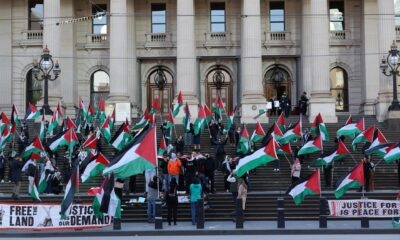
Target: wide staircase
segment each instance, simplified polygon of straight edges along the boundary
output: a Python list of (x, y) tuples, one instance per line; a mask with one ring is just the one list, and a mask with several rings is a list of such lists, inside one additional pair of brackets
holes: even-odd
[[(274, 171), (272, 164), (260, 167), (254, 172), (250, 174), (250, 183), (245, 214), (245, 220), (274, 220), (277, 216), (277, 197), (284, 197), (286, 219), (290, 220), (305, 219), (317, 219), (319, 215), (319, 196), (308, 196), (301, 205), (295, 205), (292, 198), (285, 193), (291, 183), (291, 176), (290, 165), (293, 161), (292, 156), (282, 156), (280, 158), (280, 171)], [(393, 200), (399, 188), (398, 181), (398, 164), (387, 164), (378, 157), (373, 155), (372, 160), (375, 165), (375, 191), (363, 194), (368, 198)], [(215, 220), (231, 220), (234, 207), (231, 194), (224, 191), (224, 174), (216, 170), (216, 194), (210, 194), (207, 201), (208, 205), (205, 212), (206, 221)], [(144, 190), (144, 175), (138, 175), (136, 179), (136, 186), (135, 193), (125, 194), (123, 198), (123, 208), (122, 221), (127, 222), (143, 222), (147, 220), (147, 204), (130, 203), (129, 200), (143, 196)], [(360, 144), (354, 152), (341, 163), (335, 163), (332, 172), (332, 186), (342, 176), (352, 169), (363, 157)], [(374, 116), (365, 117), (366, 128), (375, 124), (383, 133), (389, 142), (397, 142), (400, 138), (400, 133), (392, 131), (377, 123)], [(85, 194), (89, 188), (100, 186), (103, 177), (97, 177), (91, 183), (81, 184), (79, 193), (76, 198), (76, 202), (91, 202), (94, 198)], [(348, 116), (339, 117), (339, 122), (334, 124), (326, 124), (330, 135), (330, 142), (324, 142), (324, 151), (330, 151), (333, 147), (337, 129), (343, 126)], [(315, 168), (311, 164), (320, 154), (312, 154), (303, 160), (301, 175), (303, 177), (310, 175)], [(201, 136), (201, 153), (209, 153), (212, 157), (215, 150), (210, 141), (207, 129)], [(0, 183), (1, 201), (11, 201), (12, 183)], [(185, 221), (190, 219), (190, 204), (179, 204), (178, 219)], [(334, 187), (326, 187), (323, 172), (321, 170), (321, 178), (322, 196), (333, 200)], [(61, 172), (66, 168), (67, 161), (64, 157), (64, 150), (58, 150), (57, 165)], [(103, 153), (111, 160), (115, 154), (115, 150), (104, 141), (102, 145)], [(42, 202), (61, 202), (62, 195), (42, 195)], [(29, 123), (30, 135), (31, 140), (36, 136), (39, 130), (39, 124)], [(356, 199), (361, 197), (363, 193), (351, 190), (343, 198)], [(235, 146), (228, 143), (225, 148), (228, 155), (236, 156)], [(278, 118), (272, 115), (269, 119), (269, 124), (262, 124), (266, 133), (272, 124)], [(295, 123), (299, 120), (299, 116), (291, 116), (286, 119), (286, 124)], [(23, 178), (21, 192), (27, 194), (27, 180), (25, 175)], [(250, 136), (255, 128), (255, 124), (245, 124)], [(303, 129), (312, 127), (309, 121), (303, 117)], [(176, 125), (176, 135), (183, 135), (183, 129), (181, 125)], [(20, 202), (32, 202), (31, 198), (24, 194)], [(350, 149), (351, 139), (345, 138), (345, 144)], [(192, 146), (185, 146), (185, 153), (190, 154)], [(244, 126), (239, 123), (239, 118), (235, 118), (235, 126)], [(157, 130), (158, 140), (162, 137), (159, 126)], [(303, 141), (299, 141), (291, 147), (300, 146)], [(353, 116), (353, 120), (357, 121), (362, 116)], [(134, 124), (140, 119), (133, 119)], [(6, 168), (6, 176), (8, 176), (8, 168)], [(163, 215), (166, 216), (166, 208)], [(115, 127), (114, 132), (119, 128)]]

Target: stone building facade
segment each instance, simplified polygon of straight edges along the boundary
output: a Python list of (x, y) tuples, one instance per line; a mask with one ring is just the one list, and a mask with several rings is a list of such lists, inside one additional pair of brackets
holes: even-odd
[[(335, 122), (339, 114), (357, 114), (376, 115), (378, 122), (387, 119), (387, 111), (392, 99), (392, 80), (382, 74), (379, 68), (382, 57), (386, 55), (393, 41), (400, 38), (400, 27), (396, 26), (396, 7), (399, 0), (61, 0), (0, 0), (0, 110), (9, 112), (13, 103), (23, 113), (29, 101), (42, 105), (43, 83), (35, 80), (31, 73), (35, 60), (39, 60), (44, 45), (49, 48), (54, 59), (59, 61), (62, 72), (57, 80), (49, 83), (49, 100), (52, 107), (61, 102), (68, 115), (74, 116), (80, 96), (87, 105), (90, 101), (95, 105), (101, 95), (106, 101), (107, 109), (111, 109), (120, 103), (130, 103), (133, 118), (142, 112), (155, 98), (159, 98), (163, 112), (167, 113), (175, 96), (180, 89), (194, 116), (196, 116), (199, 102), (211, 105), (217, 95), (221, 96), (228, 113), (237, 106), (240, 110), (242, 122), (250, 123), (259, 110), (265, 108), (266, 100), (287, 93), (295, 107), (304, 90), (310, 99), (309, 114), (311, 118), (320, 112), (327, 122)], [(161, 78), (165, 84), (157, 84)]]

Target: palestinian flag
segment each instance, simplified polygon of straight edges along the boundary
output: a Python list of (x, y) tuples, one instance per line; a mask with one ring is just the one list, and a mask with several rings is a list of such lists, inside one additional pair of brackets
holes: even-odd
[(194, 135), (198, 135), (199, 133), (203, 131), (207, 123), (206, 121), (206, 117), (203, 105), (200, 105), (199, 112), (198, 111), (198, 116), (195, 121), (193, 128), (194, 128)]
[(93, 107), (90, 102), (88, 108), (87, 113), (86, 120), (87, 124), (88, 122), (92, 122), (93, 119), (95, 115), (95, 112)]
[(272, 127), (272, 131), (271, 134), (274, 138), (276, 140), (279, 142), (283, 137), (284, 134), (282, 133), (281, 129), (277, 123), (274, 123)]
[(72, 171), (71, 176), (65, 189), (63, 200), (61, 204), (61, 209), (60, 216), (61, 214), (61, 219), (65, 219), (68, 215), (69, 217), (70, 212), (73, 202), (75, 194), (79, 191), (79, 171), (78, 164), (76, 164)]
[(191, 122), (190, 117), (191, 117), (189, 109), (187, 102), (184, 109), (184, 114), (185, 112), (183, 119), (183, 125), (184, 131), (185, 133), (190, 132), (190, 124)]
[(257, 142), (263, 139), (266, 135), (260, 123), (261, 122), (257, 122), (256, 127), (256, 129), (254, 130), (252, 135), (250, 139), (250, 143)]
[(269, 143), (264, 147), (256, 151), (252, 154), (240, 159), (235, 169), (235, 172), (238, 177), (240, 177), (250, 170), (254, 169), (259, 166), (263, 165), (275, 160), (278, 160), (277, 156), (276, 151), (275, 141), (269, 141)]
[(213, 115), (211, 111), (207, 105), (205, 103), (204, 105), (204, 109), (206, 117), (206, 120), (208, 124), (213, 118)]
[(95, 177), (99, 175), (101, 175), (101, 173), (110, 163), (105, 156), (101, 153), (99, 153), (99, 154), (92, 158), (88, 164), (87, 164), (85, 169), (81, 176), (82, 183), (86, 183), (90, 181)]
[[(383, 156), (387, 154), (386, 149), (385, 147), (379, 147), (386, 144), (388, 143), (388, 142), (384, 136), (378, 128), (376, 128), (374, 134), (373, 140), (370, 146), (366, 151), (365, 149), (365, 154), (370, 155), (375, 154), (381, 157), (385, 157)], [(391, 146), (389, 145), (390, 146), (385, 146), (387, 147)]]
[(38, 111), (36, 107), (30, 103), (29, 103), (26, 113), (25, 119), (28, 120), (33, 120), (37, 119), (40, 115), (40, 111)]
[(149, 113), (147, 108), (146, 107), (145, 112), (141, 120), (134, 126), (133, 127), (131, 130), (138, 130), (143, 128), (148, 124), (150, 119), (151, 119), (151, 117)]
[[(115, 123), (115, 109), (113, 109), (113, 111), (111, 115), (110, 116), (110, 128), (111, 132), (113, 131)], [(130, 129), (130, 127), (129, 122), (127, 117), (126, 116), (126, 120), (125, 122), (128, 129)]]
[(95, 154), (97, 146), (97, 142), (98, 140), (94, 134), (89, 137), (88, 138), (82, 145), (82, 149), (88, 153), (89, 155), (89, 157), (93, 157)]
[(306, 196), (311, 195), (318, 195), (321, 193), (320, 182), (320, 174), (319, 169), (316, 169), (311, 175), (306, 178), (302, 180), (300, 180), (292, 184), (286, 193), (292, 196), (296, 205), (297, 205), (301, 204)]
[(106, 118), (105, 109), (105, 104), (101, 96), (100, 95), (100, 99), (98, 103), (97, 115), (97, 119), (98, 117), (101, 123), (103, 123), (104, 122)]
[(279, 128), (283, 134), (284, 133), (286, 132), (285, 124), (285, 120), (284, 113), (282, 112), (279, 117), (276, 123)]
[(6, 145), (10, 140), (12, 136), (10, 130), (10, 129), (8, 126), (4, 128), (4, 132), (3, 130), (0, 137), (0, 151), (3, 151), (6, 146)]
[(384, 155), (383, 159), (384, 159), (386, 163), (392, 163), (392, 162), (400, 159), (400, 143), (392, 145), (391, 145), (389, 149), (387, 149), (388, 153)]
[(45, 151), (41, 141), (39, 137), (37, 136), (36, 136), (31, 144), (25, 148), (24, 152), (22, 153), (22, 157), (25, 158), (29, 157), (32, 153), (35, 153), (40, 154), (40, 153)]
[(113, 159), (111, 164), (103, 171), (103, 175), (114, 173), (117, 178), (126, 178), (141, 173), (147, 169), (151, 169), (157, 167), (157, 160), (156, 125), (149, 130), (145, 133), (142, 133), (140, 137), (138, 137)]
[(43, 113), (40, 127), (39, 136), (40, 140), (44, 141), (43, 140), (46, 138), (46, 127), (45, 116)]
[(37, 187), (35, 183), (35, 178), (32, 176), (28, 176), (29, 185), (28, 188), (28, 192), (31, 197), (35, 200), (37, 201), (41, 201)]
[[(281, 139), (279, 140), (280, 144), (285, 144), (289, 142), (292, 143), (296, 141), (302, 137), (301, 122), (300, 120), (298, 123), (286, 130)], [(278, 126), (279, 128), (279, 124), (278, 122)]]
[(351, 144), (353, 148), (355, 147), (357, 143), (370, 142), (372, 142), (375, 130), (375, 126), (372, 126), (358, 135), (352, 142), (352, 144)]
[(159, 99), (158, 98), (154, 98), (153, 101), (152, 108), (151, 106), (150, 114), (156, 114), (161, 112), (161, 108), (159, 103)]
[(9, 127), (11, 124), (10, 120), (9, 119), (5, 113), (3, 111), (0, 116), (0, 132), (3, 132), (5, 128)]
[(57, 108), (56, 113), (56, 117), (57, 123), (61, 120), (63, 120), (63, 116), (64, 117), (60, 103), (59, 102)]
[(319, 151), (321, 151), (322, 153), (323, 149), (322, 139), (321, 135), (319, 135), (313, 140), (311, 140), (306, 143), (298, 152), (298, 155), (302, 155), (309, 154)]
[(176, 118), (176, 117), (179, 113), (180, 109), (183, 105), (183, 100), (181, 91), (179, 91), (179, 93), (175, 102), (173, 106), (173, 117)]
[(11, 123), (14, 124), (14, 122), (17, 126), (18, 128), (20, 125), (20, 121), (18, 112), (16, 107), (14, 103), (13, 106), (11, 116)]
[(53, 112), (53, 114), (48, 126), (47, 133), (45, 134), (49, 135), (53, 135), (54, 131), (57, 127), (58, 125), (56, 112)]
[[(50, 176), (51, 176), (51, 172), (50, 174), (51, 169), (49, 168), (52, 166), (46, 163), (44, 170), (41, 174), (38, 186), (38, 191), (39, 193), (43, 193), (47, 187), (47, 182)], [(48, 170), (50, 171), (46, 171), (47, 170)]]
[(160, 143), (158, 151), (158, 155), (164, 155), (164, 152), (165, 154), (167, 150), (166, 141), (165, 143), (165, 139), (166, 138), (162, 137)]
[(230, 129), (232, 127), (235, 113), (235, 110), (233, 110), (229, 115), (227, 119), (227, 122), (224, 129), (224, 133), (228, 132)]
[(365, 128), (365, 122), (364, 118), (360, 119), (357, 123), (352, 123), (352, 119), (350, 118), (346, 121), (346, 125), (341, 128), (337, 131), (337, 136), (348, 136), (352, 138), (354, 138), (355, 135), (361, 133)]
[(66, 126), (67, 124), (67, 129), (76, 129), (77, 128), (74, 122), (68, 117), (67, 118), (67, 122)]
[(169, 111), (169, 113), (167, 121), (166, 129), (169, 129), (174, 126), (174, 121), (173, 116), (171, 111)]
[(119, 151), (121, 151), (130, 140), (131, 140), (132, 136), (129, 131), (128, 127), (127, 127), (126, 123), (123, 123), (115, 134), (113, 138), (111, 139), (110, 144)]
[(277, 150), (277, 154), (279, 155), (283, 155), (288, 154), (288, 155), (292, 154), (291, 144), (289, 143), (284, 144), (286, 145), (281, 146), (280, 147), (278, 143), (275, 144), (279, 146)]
[(69, 129), (65, 131), (64, 131), (51, 139), (49, 143), (49, 147), (52, 152), (54, 152), (61, 146), (67, 146), (71, 155), (74, 146), (79, 143), (78, 139), (74, 130), (73, 129)]
[(112, 174), (109, 178), (107, 177), (103, 183), (101, 189), (101, 191), (98, 195), (97, 193), (92, 205), (94, 212), (97, 217), (101, 217), (103, 214), (107, 214), (112, 217), (118, 219), (122, 218), (121, 217), (121, 201), (115, 192), (114, 185), (114, 177)]
[(337, 187), (335, 191), (335, 197), (338, 199), (342, 197), (345, 193), (345, 192), (351, 188), (356, 188), (364, 185), (365, 184), (364, 179), (364, 170), (363, 163), (360, 163), (348, 174), (340, 179), (337, 183)]
[(315, 161), (314, 166), (326, 166), (331, 165), (332, 162), (338, 160), (342, 159), (351, 153), (349, 151), (345, 145), (341, 140), (339, 140), (337, 149), (336, 149), (331, 152), (326, 153), (324, 154)]
[(217, 96), (213, 104), (213, 109), (217, 116), (218, 114), (219, 118), (222, 118), (222, 112), (224, 108), (223, 103), (220, 97), (218, 96)]
[(79, 113), (83, 120), (86, 120), (88, 115), (88, 113), (83, 101), (81, 97), (79, 97)]
[(239, 153), (246, 154), (250, 152), (250, 144), (248, 132), (246, 126), (244, 126), (244, 128), (242, 132), (241, 139), (240, 137), (238, 147), (236, 151)]
[(319, 113), (315, 118), (312, 124), (311, 129), (312, 133), (316, 136), (317, 135), (321, 135), (322, 140), (325, 141), (329, 141), (329, 135), (325, 124), (323, 121), (321, 114)]
[(101, 127), (101, 130), (104, 137), (107, 141), (108, 142), (112, 141), (111, 140), (111, 131), (109, 121), (110, 123), (110, 117), (107, 117), (105, 121), (103, 123)]

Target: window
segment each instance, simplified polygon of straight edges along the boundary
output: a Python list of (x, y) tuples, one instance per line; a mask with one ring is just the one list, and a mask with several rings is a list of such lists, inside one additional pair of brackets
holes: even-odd
[(396, 26), (399, 26), (400, 24), (400, 0), (394, 0), (395, 8), (395, 16)]
[(278, 32), (285, 31), (285, 16), (284, 1), (274, 1), (270, 2), (270, 31), (273, 32)]
[(97, 106), (101, 96), (103, 100), (107, 98), (109, 94), (110, 88), (110, 82), (109, 75), (104, 71), (101, 70), (94, 72), (91, 77), (91, 102), (92, 106)]
[(225, 4), (224, 2), (220, 2), (214, 3), (216, 2), (212, 3), (211, 4), (211, 9), (210, 7), (211, 13), (211, 32), (224, 32), (226, 31), (225, 20)]
[(38, 101), (41, 99), (43, 90), (42, 85), (42, 81), (39, 81), (34, 78), (32, 74), (32, 70), (31, 70), (27, 73), (26, 80), (26, 85), (27, 83), (26, 90), (26, 104), (28, 107), (29, 103), (30, 103), (36, 106)]
[(345, 29), (344, 14), (344, 1), (341, 1), (333, 0), (329, 2), (330, 26), (330, 30), (333, 31), (341, 31)]
[[(107, 28), (108, 20), (106, 15), (104, 15), (93, 19), (92, 22), (92, 33), (95, 34), (107, 34), (108, 30)], [(102, 13), (107, 11), (107, 5), (103, 4), (95, 4), (97, 5), (92, 5), (92, 14), (94, 15)]]
[(336, 67), (330, 71), (331, 90), (331, 93), (335, 100), (336, 111), (348, 111), (348, 104), (347, 75), (346, 70), (345, 72), (342, 68)]
[(43, 28), (43, 21), (44, 9), (43, 0), (30, 0), (29, 3), (29, 24), (29, 30), (42, 30)]
[(166, 4), (153, 4), (151, 5), (152, 17), (152, 33), (166, 33)]

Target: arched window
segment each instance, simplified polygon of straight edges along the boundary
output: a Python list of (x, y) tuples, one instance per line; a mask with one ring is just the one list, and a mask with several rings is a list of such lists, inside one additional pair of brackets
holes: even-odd
[(98, 102), (100, 99), (101, 96), (103, 100), (107, 99), (108, 96), (110, 91), (110, 82), (109, 75), (104, 71), (100, 70), (95, 72), (94, 72), (91, 77), (91, 102), (92, 106), (97, 106)]
[(331, 93), (335, 100), (336, 111), (348, 111), (348, 78), (347, 74), (345, 70), (339, 67), (335, 67), (330, 71)]
[(43, 88), (42, 81), (36, 81), (32, 74), (32, 70), (31, 70), (27, 73), (26, 80), (26, 107), (28, 107), (29, 103), (30, 103), (36, 106), (38, 101), (42, 98), (43, 90)]

